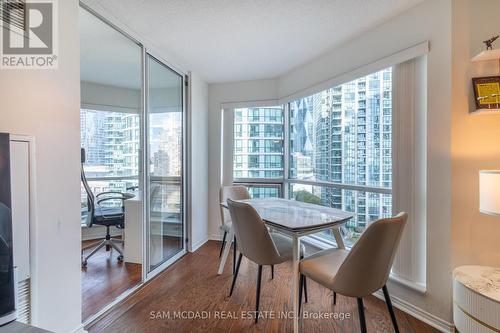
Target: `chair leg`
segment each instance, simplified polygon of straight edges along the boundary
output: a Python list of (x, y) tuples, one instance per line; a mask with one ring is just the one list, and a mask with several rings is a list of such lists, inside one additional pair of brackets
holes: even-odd
[(364, 310), (363, 299), (361, 298), (357, 298), (358, 308), (360, 324), (360, 329), (361, 333), (367, 333), (366, 323)]
[(303, 286), (305, 299), (305, 303), (308, 303), (307, 286), (307, 279), (305, 275), (303, 277)]
[(259, 314), (260, 296), (261, 285), (262, 269), (262, 265), (259, 265), (258, 268), (257, 288), (256, 293), (256, 312), (255, 323), (259, 322), (258, 321)]
[(385, 284), (382, 289), (383, 291), (387, 306), (390, 314), (394, 329), (396, 333), (399, 333), (399, 330), (395, 314), (393, 308), (392, 304), (387, 287)]
[(302, 301), (303, 287), (304, 275), (301, 274), (300, 276), (299, 287), (299, 315), (300, 317), (300, 313)]
[(227, 234), (227, 231), (224, 231), (223, 239), (222, 241), (219, 257), (219, 259), (222, 255), (225, 243)]
[(333, 292), (333, 304), (336, 305), (337, 296), (336, 292)]
[(233, 252), (233, 274), (235, 274), (236, 262), (236, 258), (237, 244), (236, 237), (234, 237)]
[(271, 265), (271, 279), (274, 279), (274, 265)]
[(242, 258), (242, 253), (240, 253), (238, 258), (238, 262), (237, 262), (235, 274), (233, 275), (233, 279), (231, 287), (229, 296), (231, 296), (233, 292), (235, 285), (236, 281), (240, 266)]

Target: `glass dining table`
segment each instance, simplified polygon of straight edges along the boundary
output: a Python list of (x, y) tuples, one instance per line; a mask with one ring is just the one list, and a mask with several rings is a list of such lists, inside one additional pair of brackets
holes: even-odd
[[(265, 224), (274, 229), (291, 237), (293, 241), (293, 310), (295, 315), (293, 317), (293, 331), (296, 333), (299, 331), (299, 317), (298, 313), (299, 305), (299, 271), (300, 249), (300, 237), (326, 230), (331, 229), (339, 248), (345, 248), (345, 246), (339, 228), (352, 218), (353, 214), (341, 210), (303, 202), (278, 198), (259, 198), (255, 199), (239, 200), (251, 205), (258, 212)], [(219, 267), (218, 274), (222, 274), (230, 249), (232, 241), (234, 237), (234, 231), (231, 229), (228, 234)], [(221, 206), (227, 208), (227, 203), (223, 202)]]

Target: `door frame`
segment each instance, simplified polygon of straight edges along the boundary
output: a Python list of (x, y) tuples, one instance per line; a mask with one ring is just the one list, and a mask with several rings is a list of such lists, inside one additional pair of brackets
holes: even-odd
[[(142, 55), (141, 60), (141, 66), (142, 70), (141, 75), (141, 108), (139, 111), (141, 126), (141, 138), (139, 162), (140, 166), (139, 183), (140, 189), (144, 193), (146, 183), (140, 184), (146, 180), (145, 172), (147, 167), (145, 164), (145, 156), (147, 133), (144, 124), (147, 111), (146, 86), (148, 76), (146, 70), (146, 60), (148, 53), (162, 64), (180, 75), (183, 79), (182, 95), (183, 111), (183, 147), (182, 156), (183, 162), (182, 187), (183, 193), (182, 198), (183, 202), (182, 206), (183, 212), (183, 249), (178, 253), (148, 274), (147, 269), (148, 265), (146, 252), (147, 224), (145, 217), (145, 205), (143, 202), (143, 211), (142, 216), (143, 220), (142, 237), (143, 246), (142, 257), (142, 278), (140, 283), (124, 292), (108, 304), (95, 314), (86, 319), (82, 324), (85, 327), (90, 326), (103, 317), (117, 305), (140, 289), (149, 281), (187, 253), (188, 244), (186, 240), (191, 231), (191, 225), (190, 214), (188, 210), (188, 200), (190, 197), (188, 184), (190, 176), (188, 173), (189, 167), (188, 154), (190, 141), (189, 137), (190, 133), (190, 108), (188, 107), (189, 97), (188, 93), (190, 86), (187, 79), (188, 73), (179, 66), (167, 60), (157, 52), (153, 45), (119, 21), (108, 15), (110, 14), (102, 8), (87, 4), (87, 0), (79, 0), (79, 8), (85, 10), (100, 20), (126, 37), (141, 48)], [(37, 323), (38, 313), (35, 306), (32, 316), (33, 323)], [(32, 300), (32, 304), (36, 304), (36, 294), (34, 294)], [(36, 279), (36, 266), (34, 266), (33, 274), (33, 278)]]
[[(187, 137), (188, 119), (186, 103), (187, 87), (186, 74), (172, 66), (153, 50), (143, 47), (143, 92), (142, 96), (143, 100), (142, 120), (143, 134), (143, 142), (142, 161), (147, 163), (142, 164), (143, 198), (143, 263), (142, 267), (144, 284), (162, 272), (180, 258), (187, 253), (187, 231), (188, 227), (187, 208), (188, 191), (187, 180), (187, 144), (188, 142)], [(181, 77), (182, 83), (181, 95), (182, 109), (182, 149), (181, 153), (182, 167), (181, 181), (182, 219), (182, 249), (176, 254), (159, 265), (149, 272), (150, 262), (149, 232), (150, 228), (150, 200), (144, 199), (149, 196), (149, 173), (148, 171), (150, 154), (148, 140), (149, 135), (148, 118), (149, 86), (149, 64), (148, 57), (150, 57), (158, 62), (167, 69), (172, 71)]]

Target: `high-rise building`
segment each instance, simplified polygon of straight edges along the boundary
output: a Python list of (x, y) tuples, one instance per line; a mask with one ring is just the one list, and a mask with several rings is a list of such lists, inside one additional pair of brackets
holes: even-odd
[(234, 129), (234, 178), (258, 178), (262, 179), (283, 178), (283, 173), (284, 162), (283, 151), (284, 127), (283, 123), (284, 117), (283, 107), (279, 107), (251, 108), (243, 108), (235, 110)]
[[(303, 180), (386, 188), (392, 188), (392, 155), (391, 151), (392, 129), (392, 70), (389, 68), (290, 103), (291, 125), (291, 177)], [(341, 189), (333, 187), (309, 187), (311, 193), (321, 199), (321, 204), (357, 213), (350, 227), (365, 227), (368, 222), (391, 215), (392, 211), (392, 195)]]
[[(130, 179), (129, 177), (138, 176), (139, 170), (138, 160), (140, 145), (140, 136), (139, 117), (137, 114), (99, 111), (94, 110), (82, 109), (80, 114), (81, 136), (81, 146), (86, 150), (86, 159), (85, 168), (87, 178), (124, 177), (129, 179), (97, 180), (88, 182), (94, 193), (98, 193), (108, 191), (119, 191), (124, 192), (127, 188), (138, 184), (138, 179)], [(82, 190), (82, 199), (84, 203), (86, 194)]]

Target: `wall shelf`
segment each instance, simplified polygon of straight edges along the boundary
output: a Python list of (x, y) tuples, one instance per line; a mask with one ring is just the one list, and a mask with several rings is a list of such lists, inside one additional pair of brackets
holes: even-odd
[(500, 115), (500, 109), (496, 108), (495, 109), (491, 108), (492, 109), (478, 109), (469, 113), (469, 114), (474, 115), (479, 115), (477, 114), (485, 115), (483, 114), (496, 115)]
[(500, 49), (495, 49), (493, 50), (485, 50), (481, 52), (472, 58), (471, 57), (471, 62), (489, 61), (494, 60), (499, 60), (500, 58)]

